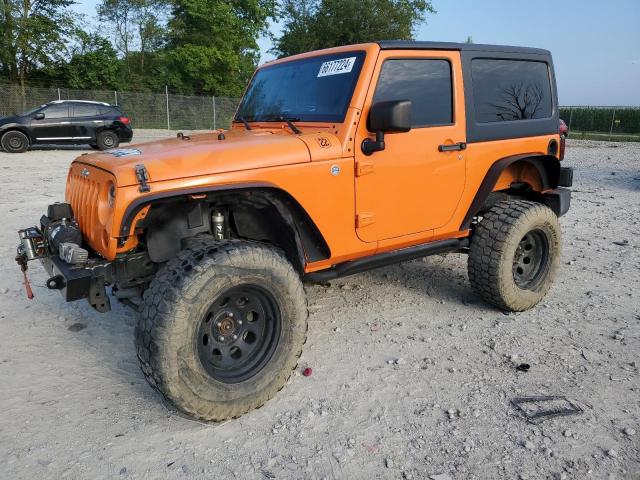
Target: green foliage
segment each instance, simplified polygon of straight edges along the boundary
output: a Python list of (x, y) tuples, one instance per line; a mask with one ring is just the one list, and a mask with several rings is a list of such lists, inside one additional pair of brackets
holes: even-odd
[(83, 89), (117, 89), (122, 86), (121, 75), (121, 63), (117, 58), (115, 49), (107, 39), (97, 34), (90, 34), (80, 30), (77, 35), (78, 39), (78, 45), (73, 47), (70, 61), (62, 67), (62, 74), (67, 86), (72, 88)]
[(273, 40), (275, 45), (272, 51), (281, 57), (316, 49), (380, 40), (399, 39), (411, 40), (415, 27), (425, 20), (426, 13), (435, 13), (430, 0), (283, 0), (281, 10), (281, 14), (284, 21), (283, 35)]
[(51, 66), (65, 57), (68, 35), (72, 32), (74, 25), (74, 19), (68, 7), (73, 4), (73, 0), (0, 0), (0, 69), (13, 82), (19, 81), (23, 87), (30, 73), (38, 69)]
[(168, 66), (168, 74), (167, 81), (172, 90), (182, 93), (190, 94), (195, 92), (215, 94), (236, 95), (240, 94), (256, 66), (259, 59), (259, 51), (256, 39), (265, 29), (269, 18), (275, 15), (275, 0), (175, 0), (169, 25), (167, 54)]
[(615, 109), (615, 118), (613, 108), (571, 107), (565, 107), (560, 109), (560, 116), (570, 127), (570, 137), (575, 132), (598, 132), (608, 134), (612, 126), (612, 119), (613, 121), (612, 134), (640, 134), (640, 108), (624, 107)]

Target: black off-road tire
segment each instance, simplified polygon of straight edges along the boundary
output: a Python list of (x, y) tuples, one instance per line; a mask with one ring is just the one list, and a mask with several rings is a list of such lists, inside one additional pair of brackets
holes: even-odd
[(28, 149), (29, 145), (29, 140), (27, 136), (22, 132), (13, 130), (3, 134), (0, 142), (2, 149), (9, 153), (23, 153)]
[(468, 261), (468, 275), (472, 287), (484, 300), (506, 311), (525, 311), (535, 306), (549, 291), (557, 272), (561, 255), (561, 231), (558, 218), (554, 212), (546, 206), (535, 202), (520, 200), (499, 202), (484, 213), (472, 236)]
[[(234, 418), (261, 406), (283, 388), (296, 366), (306, 340), (308, 311), (303, 287), (299, 276), (280, 250), (260, 243), (236, 240), (217, 241), (206, 239), (194, 241), (175, 258), (169, 261), (158, 273), (144, 294), (140, 318), (135, 331), (137, 352), (142, 370), (149, 383), (184, 413), (203, 420), (216, 421)], [(275, 299), (280, 315), (279, 339), (266, 363), (248, 378), (232, 383), (214, 377), (210, 372), (211, 365), (202, 360), (202, 328), (211, 316), (211, 308), (218, 308), (220, 298), (230, 291), (248, 287), (261, 289)]]
[(96, 145), (99, 150), (105, 150), (119, 147), (119, 139), (118, 135), (114, 132), (109, 130), (106, 130), (99, 133), (96, 139)]

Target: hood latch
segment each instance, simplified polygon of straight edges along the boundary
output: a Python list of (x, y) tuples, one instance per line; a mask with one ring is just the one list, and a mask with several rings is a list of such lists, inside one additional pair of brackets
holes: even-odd
[(140, 185), (139, 190), (142, 194), (150, 191), (150, 188), (147, 182), (149, 181), (149, 176), (148, 172), (146, 168), (143, 164), (137, 164), (135, 167), (136, 175), (139, 185)]

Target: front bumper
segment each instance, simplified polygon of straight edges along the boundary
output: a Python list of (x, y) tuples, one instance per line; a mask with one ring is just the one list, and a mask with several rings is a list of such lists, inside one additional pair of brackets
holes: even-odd
[(91, 306), (99, 312), (105, 312), (110, 310), (110, 301), (106, 291), (106, 286), (114, 285), (127, 289), (132, 289), (148, 283), (155, 273), (157, 266), (150, 261), (146, 252), (138, 252), (121, 256), (113, 261), (106, 260), (94, 254), (90, 256), (81, 264), (74, 264), (66, 262), (57, 251), (53, 251), (43, 224), (48, 220), (58, 221), (44, 216), (40, 223), (40, 227), (32, 227), (18, 232), (21, 240), (16, 259), (21, 268), (26, 272), (28, 261), (39, 260), (49, 275), (46, 285), (48, 289), (59, 290), (65, 301), (74, 301), (82, 299), (87, 299)]
[(100, 291), (104, 289), (105, 281), (109, 276), (109, 263), (106, 262), (101, 265), (95, 265), (91, 267), (85, 266), (78, 267), (67, 263), (63, 260), (56, 256), (51, 255), (40, 259), (43, 266), (50, 276), (46, 283), (47, 288), (60, 291), (65, 301), (73, 301), (86, 298), (96, 303), (95, 308), (100, 311), (105, 308), (109, 310), (109, 299)]

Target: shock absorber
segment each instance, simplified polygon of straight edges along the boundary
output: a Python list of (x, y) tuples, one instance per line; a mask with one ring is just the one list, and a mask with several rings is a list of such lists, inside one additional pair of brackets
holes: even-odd
[(213, 235), (216, 240), (223, 240), (225, 237), (225, 216), (221, 211), (217, 210), (212, 215), (212, 219)]

